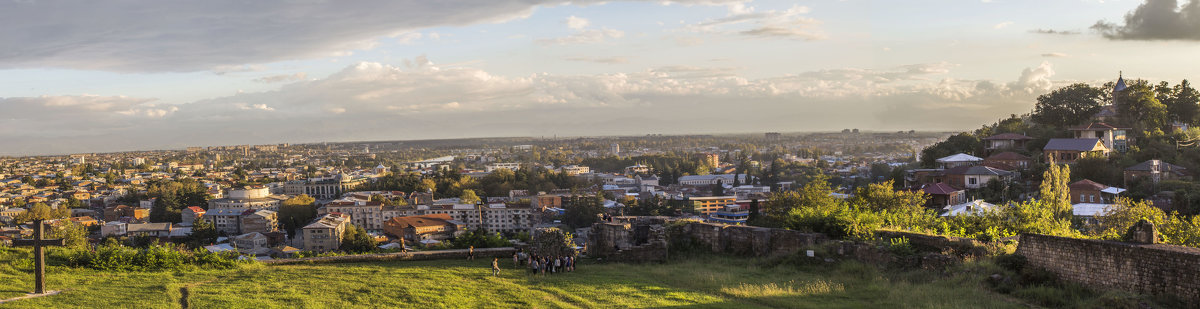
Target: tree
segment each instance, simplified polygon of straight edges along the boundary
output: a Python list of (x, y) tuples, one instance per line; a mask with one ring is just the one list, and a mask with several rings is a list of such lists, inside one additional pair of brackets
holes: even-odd
[(374, 251), (376, 248), (376, 242), (362, 227), (351, 225), (347, 226), (343, 234), (343, 238), (339, 250), (350, 253), (362, 253)]
[(56, 209), (53, 209), (46, 204), (39, 202), (30, 207), (27, 211), (17, 216), (14, 220), (18, 223), (23, 223), (30, 222), (34, 220), (45, 220), (67, 218), (70, 214), (70, 210), (64, 207), (60, 207)]
[(564, 213), (564, 222), (574, 228), (587, 227), (596, 222), (599, 214), (603, 213), (604, 209), (603, 205), (604, 199), (602, 191), (598, 191), (594, 196), (577, 196), (571, 199), (570, 205), (566, 205)]
[(433, 179), (425, 178), (420, 180), (420, 182), (416, 189), (421, 192), (428, 192), (437, 190), (437, 183)]
[(86, 226), (71, 221), (66, 221), (65, 223), (60, 225), (59, 227), (50, 229), (48, 235), (49, 238), (56, 238), (63, 239), (66, 247), (78, 249), (85, 249), (89, 246), (88, 237), (89, 232)]
[(1118, 113), (1123, 123), (1133, 125), (1136, 132), (1147, 131), (1152, 131), (1156, 129), (1161, 129), (1169, 124), (1167, 107), (1163, 103), (1159, 101), (1157, 93), (1149, 86), (1142, 82), (1130, 86), (1119, 94)]
[(1031, 117), (1034, 122), (1052, 126), (1060, 126), (1078, 124), (1088, 120), (1103, 107), (1105, 93), (1103, 89), (1094, 87), (1083, 83), (1078, 83), (1054, 90), (1050, 93), (1039, 96)]
[(952, 136), (943, 141), (926, 148), (921, 153), (921, 165), (927, 168), (933, 168), (937, 167), (936, 159), (960, 153), (974, 154), (982, 148), (982, 143), (980, 138), (970, 133), (963, 132)]
[(477, 204), (481, 199), (475, 194), (474, 190), (466, 189), (468, 190), (463, 190), (460, 196), (460, 202), (467, 204)]
[(749, 205), (749, 212), (747, 220), (747, 225), (760, 225), (757, 223), (761, 220), (760, 207), (758, 199), (752, 199)]
[(1073, 214), (1073, 209), (1070, 198), (1069, 184), (1070, 178), (1070, 170), (1069, 166), (1055, 164), (1052, 159), (1049, 166), (1043, 174), (1043, 180), (1039, 187), (1040, 199), (1041, 204), (1053, 210), (1058, 218), (1071, 218)]
[(854, 197), (850, 200), (850, 204), (854, 206), (876, 211), (893, 210), (907, 210), (921, 208), (927, 202), (927, 197), (923, 192), (917, 191), (906, 191), (894, 190), (892, 180), (881, 183), (873, 183), (866, 186), (857, 188)]
[(314, 206), (315, 199), (307, 195), (302, 194), (288, 199), (283, 202), (277, 215), (281, 225), (289, 235), (294, 235), (297, 229), (309, 223), (317, 216), (317, 212)]
[(197, 248), (215, 243), (220, 234), (216, 228), (214, 223), (204, 218), (199, 218), (193, 223), (192, 232), (188, 237), (188, 242), (193, 248)]
[(1189, 81), (1185, 79), (1172, 89), (1172, 95), (1168, 100), (1163, 102), (1167, 107), (1169, 113), (1175, 120), (1193, 125), (1200, 124), (1200, 97), (1200, 93), (1190, 85)]

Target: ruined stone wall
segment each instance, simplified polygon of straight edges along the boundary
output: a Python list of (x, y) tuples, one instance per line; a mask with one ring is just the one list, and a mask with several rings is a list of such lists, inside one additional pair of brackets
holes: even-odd
[(828, 237), (824, 234), (806, 233), (790, 230), (756, 227), (727, 225), (711, 223), (692, 222), (682, 227), (685, 236), (695, 243), (699, 244), (715, 253), (727, 253), (750, 256), (787, 255), (806, 249), (811, 249), (816, 245), (827, 241)]
[(1124, 243), (1107, 241), (1067, 238), (1032, 234), (1022, 234), (1016, 253), (1026, 257), (1029, 265), (1053, 272), (1063, 279), (1098, 288), (1112, 288), (1148, 294), (1166, 294), (1180, 297), (1194, 306), (1200, 304), (1200, 249), (1166, 245)]

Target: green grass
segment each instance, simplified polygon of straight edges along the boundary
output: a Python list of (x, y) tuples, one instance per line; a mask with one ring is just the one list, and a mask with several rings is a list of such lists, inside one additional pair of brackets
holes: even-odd
[[(1, 304), (1, 308), (179, 308), (180, 287), (188, 287), (191, 308), (244, 308), (459, 307), (584, 308), (607, 307), (634, 308), (666, 307), (729, 308), (1027, 308), (1025, 303), (992, 291), (982, 280), (990, 270), (975, 266), (942, 274), (928, 271), (886, 272), (858, 263), (765, 266), (761, 260), (714, 256), (699, 256), (663, 264), (597, 264), (584, 260), (576, 272), (542, 277), (511, 269), (511, 260), (502, 259), (504, 270), (499, 278), (490, 276), (490, 260), (451, 260), (267, 266), (253, 265), (231, 270), (202, 270), (114, 273), (52, 266), (48, 273), (48, 288), (64, 291), (58, 295)], [(18, 296), (30, 289), (29, 263), (18, 260), (29, 255), (25, 251), (0, 249), (0, 276), (0, 299)]]

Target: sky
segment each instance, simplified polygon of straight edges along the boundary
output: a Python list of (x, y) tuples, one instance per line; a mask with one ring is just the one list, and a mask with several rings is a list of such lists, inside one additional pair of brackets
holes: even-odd
[(616, 1), (489, 0), (485, 1), (420, 0), (162, 1), (155, 0), (67, 1), (0, 0), (0, 151), (0, 155), (58, 154), (183, 148), (189, 146), (516, 136), (565, 136), (824, 131), (858, 128), (864, 130), (965, 130), (1031, 110), (1037, 96), (1071, 83), (1103, 84), (1119, 76), (1177, 83), (1200, 68), (1200, 0), (911, 0), (736, 1), (726, 0)]

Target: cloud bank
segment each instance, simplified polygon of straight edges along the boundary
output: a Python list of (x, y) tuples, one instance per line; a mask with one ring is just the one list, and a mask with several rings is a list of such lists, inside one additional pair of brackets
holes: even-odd
[(1119, 24), (1103, 21), (1099, 21), (1090, 28), (1107, 38), (1117, 40), (1200, 40), (1200, 0), (1189, 0), (1181, 6), (1177, 0), (1148, 0), (1124, 16), (1124, 24)]
[[(92, 152), (137, 149), (181, 148), (187, 146), (261, 143), (511, 136), (571, 135), (823, 130), (845, 127), (886, 130), (928, 129), (945, 130), (970, 128), (1007, 114), (1028, 112), (1036, 96), (1060, 84), (1051, 80), (1054, 72), (1049, 62), (1025, 69), (1011, 82), (956, 80), (945, 77), (957, 66), (949, 63), (928, 63), (876, 69), (846, 68), (804, 72), (757, 79), (744, 78), (735, 67), (667, 66), (622, 73), (582, 75), (537, 74), (525, 76), (500, 76), (470, 66), (438, 67), (423, 56), (400, 66), (369, 62), (353, 64), (330, 76), (297, 80), (272, 91), (247, 93), (177, 105), (156, 104), (153, 98), (57, 96), (0, 99), (0, 133), (4, 154)], [(51, 145), (41, 142), (49, 136), (60, 142)]]
[[(348, 51), (371, 48), (379, 38), (394, 37), (401, 42), (413, 40), (412, 30), (438, 26), (454, 26), (505, 21), (530, 15), (534, 7), (565, 4), (563, 0), (500, 0), (478, 1), (457, 0), (437, 1), (410, 0), (318, 1), (251, 1), (213, 0), (209, 1), (78, 1), (67, 3), (51, 1), (5, 1), (0, 4), (0, 20), (4, 21), (5, 30), (0, 32), (0, 69), (25, 68), (58, 68), (128, 72), (170, 72), (254, 70), (252, 65), (287, 60), (316, 58), (344, 54)], [(708, 0), (673, 0), (684, 4), (716, 4), (735, 1)], [(598, 36), (613, 37), (611, 30), (583, 34), (578, 40), (590, 40)], [(602, 3), (598, 0), (569, 1), (577, 6)]]

